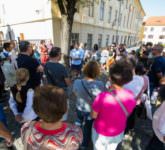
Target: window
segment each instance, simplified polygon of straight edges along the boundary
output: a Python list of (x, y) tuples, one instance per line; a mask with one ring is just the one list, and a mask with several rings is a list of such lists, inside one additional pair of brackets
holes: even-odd
[(113, 34), (112, 39), (112, 43), (116, 42), (115, 41), (115, 36)]
[(91, 4), (89, 5), (88, 12), (88, 16), (93, 17), (94, 15), (94, 0), (93, 0)]
[(152, 35), (148, 35), (149, 40), (150, 39), (153, 39), (154, 36)]
[(147, 31), (147, 27), (146, 28), (145, 26), (144, 31)]
[(123, 36), (121, 36), (121, 40), (120, 42), (122, 45), (123, 41)]
[(118, 11), (116, 9), (115, 14), (115, 25), (117, 25), (118, 17)]
[(124, 16), (123, 25), (124, 28), (125, 26), (126, 20), (126, 16)]
[(122, 18), (122, 14), (120, 14), (119, 17), (119, 26), (121, 26)]
[(109, 16), (108, 21), (110, 24), (112, 17), (112, 7), (109, 7)]
[(87, 47), (90, 51), (92, 48), (93, 35), (92, 34), (88, 34), (87, 37)]
[(71, 40), (72, 44), (79, 43), (79, 33), (72, 33)]
[(106, 40), (106, 46), (108, 46), (109, 45), (109, 41), (110, 35), (107, 35)]
[(98, 45), (100, 49), (102, 46), (102, 34), (99, 34), (98, 37)]
[(101, 0), (100, 7), (100, 20), (104, 20), (104, 10), (105, 4), (103, 0)]
[(150, 30), (152, 33), (154, 30), (154, 28), (152, 26)]
[(126, 10), (128, 7), (128, 0), (126, 0)]
[(162, 30), (162, 32), (165, 32), (165, 27), (163, 27)]
[(165, 39), (165, 35), (161, 35), (160, 34), (159, 39)]

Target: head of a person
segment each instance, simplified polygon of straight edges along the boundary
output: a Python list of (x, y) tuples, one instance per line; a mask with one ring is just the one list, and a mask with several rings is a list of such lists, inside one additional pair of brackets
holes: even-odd
[(70, 51), (74, 49), (74, 45), (72, 45), (74, 44), (70, 45), (69, 49)]
[(139, 62), (140, 63), (137, 63), (135, 70), (136, 75), (140, 75), (141, 76), (145, 75), (146, 71), (145, 66), (144, 68), (144, 64)]
[(90, 61), (84, 66), (83, 71), (83, 73), (85, 77), (90, 77), (88, 78), (96, 79), (100, 74), (100, 68), (99, 64), (95, 61)]
[(7, 51), (10, 52), (12, 49), (12, 44), (10, 42), (6, 42), (3, 44), (3, 48)]
[(122, 86), (127, 83), (131, 81), (133, 77), (132, 66), (127, 60), (123, 59), (122, 59), (118, 61), (110, 67), (110, 69), (109, 73), (110, 79), (112, 84), (115, 84), (119, 86)]
[(16, 72), (16, 78), (17, 84), (22, 85), (22, 84), (26, 84), (28, 82), (29, 78), (29, 71), (27, 69), (23, 68), (19, 68)]
[(16, 47), (16, 43), (13, 39), (10, 43), (11, 43), (12, 49), (15, 49)]
[(84, 48), (84, 43), (80, 43), (79, 48)]
[(61, 48), (57, 47), (52, 47), (52, 48), (49, 54), (50, 59), (56, 58), (59, 62), (61, 59)]
[(78, 50), (79, 48), (80, 43), (79, 45), (79, 43), (75, 43), (74, 46), (74, 48)]
[(30, 42), (28, 41), (20, 41), (19, 45), (19, 49), (21, 53), (27, 53), (30, 57), (33, 53), (33, 49)]
[(158, 44), (154, 46), (152, 50), (153, 57), (154, 56), (156, 56), (161, 55), (161, 54), (163, 50), (163, 46), (159, 44)]
[(137, 60), (135, 56), (133, 55), (129, 55), (125, 60), (132, 66), (132, 69), (134, 72), (137, 64)]
[(45, 44), (45, 40), (41, 40), (40, 43), (41, 44)]
[(98, 49), (98, 44), (94, 44), (94, 49), (93, 47), (94, 51), (98, 51), (99, 47)]
[[(33, 108), (35, 112), (38, 116), (41, 119), (45, 122), (50, 123), (55, 123), (61, 120), (64, 114), (66, 113), (67, 109), (67, 101), (65, 93), (63, 89), (54, 86), (48, 85), (40, 87), (38, 87), (35, 91), (33, 104)], [(45, 107), (46, 105), (46, 109)]]
[(148, 49), (151, 49), (153, 47), (153, 43), (152, 42), (148, 42), (146, 45), (147, 50)]

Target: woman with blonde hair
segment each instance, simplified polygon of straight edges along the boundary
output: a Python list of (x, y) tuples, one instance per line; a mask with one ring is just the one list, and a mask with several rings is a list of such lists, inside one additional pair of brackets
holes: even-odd
[(21, 122), (23, 122), (33, 120), (37, 118), (37, 116), (34, 112), (32, 106), (33, 102), (33, 98), (34, 92), (30, 87), (30, 85), (28, 83), (29, 78), (29, 74), (28, 70), (24, 68), (21, 68), (16, 71), (16, 77), (17, 83), (12, 87), (11, 88), (11, 94), (12, 92), (9, 102), (10, 108), (14, 114), (16, 121)]
[(82, 148), (86, 148), (89, 147), (89, 144), (91, 140), (91, 133), (92, 125), (93, 121), (90, 116), (91, 110), (91, 106), (95, 98), (100, 92), (105, 91), (105, 87), (102, 81), (98, 81), (97, 78), (99, 76), (100, 72), (100, 68), (99, 64), (95, 61), (90, 61), (84, 66), (83, 71), (84, 78), (75, 80), (73, 86), (73, 92), (75, 93), (77, 100), (76, 106), (77, 112), (77, 118), (75, 124), (80, 126), (81, 127), (83, 131), (83, 135), (84, 139), (82, 144)]

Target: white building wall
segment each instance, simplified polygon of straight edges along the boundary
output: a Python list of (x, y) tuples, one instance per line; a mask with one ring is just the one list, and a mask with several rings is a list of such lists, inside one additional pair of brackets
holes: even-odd
[[(145, 26), (144, 37), (143, 41), (144, 43), (151, 42), (154, 44), (156, 44), (160, 43), (165, 44), (165, 29), (163, 32), (163, 28), (165, 28), (165, 26)], [(164, 36), (164, 39), (160, 39), (161, 34), (162, 35)], [(153, 38), (149, 38), (149, 36), (150, 36), (153, 35)], [(151, 30), (153, 27), (153, 31)]]
[[(114, 35), (115, 40), (116, 39), (117, 32), (119, 37), (119, 43), (124, 42), (129, 45), (136, 42), (132, 39), (137, 36), (138, 30), (141, 26), (142, 20), (138, 20), (137, 18), (143, 18), (142, 14), (135, 4), (135, 0), (128, 0), (130, 1), (123, 0), (121, 4), (121, 13), (122, 17), (119, 21), (119, 14), (120, 4), (118, 0), (103, 0), (105, 3), (104, 14), (104, 18), (101, 22), (100, 17), (100, 6), (101, 0), (100, 0), (94, 4), (94, 16), (89, 18), (88, 13), (88, 9), (87, 7), (80, 10), (80, 12), (75, 14), (74, 21), (73, 29), (73, 33), (79, 33), (79, 38), (80, 42), (87, 43), (87, 34), (93, 34), (92, 44), (98, 43), (98, 35), (102, 33), (102, 47), (106, 46), (106, 39), (109, 34), (109, 44), (113, 43), (112, 39)], [(20, 33), (23, 33), (25, 38), (30, 40), (37, 39), (52, 39), (52, 40), (56, 46), (61, 46), (62, 43), (61, 38), (61, 25), (60, 16), (52, 15), (52, 9), (50, 0), (0, 0), (0, 31), (3, 31), (4, 35), (7, 35), (8, 33), (6, 25), (10, 25), (11, 30), (13, 30), (14, 34), (13, 38), (17, 39), (20, 35)], [(109, 16), (109, 10), (110, 6), (112, 7), (111, 22), (108, 22)], [(54, 7), (53, 12), (58, 11), (58, 7)], [(118, 14), (116, 19), (115, 15), (116, 10)], [(10, 37), (5, 36), (6, 39)], [(16, 5), (18, 7), (12, 7)], [(124, 40), (126, 36), (126, 41)]]
[(0, 29), (4, 34), (4, 40), (10, 40), (8, 31), (12, 33), (12, 40), (17, 40), (21, 33), (24, 35), (25, 39), (30, 40), (48, 39), (52, 39), (53, 37), (53, 33), (51, 8), (51, 2), (46, 0), (2, 0), (0, 4), (0, 10), (2, 10), (0, 14), (0, 18), (2, 18), (2, 20), (0, 23)]

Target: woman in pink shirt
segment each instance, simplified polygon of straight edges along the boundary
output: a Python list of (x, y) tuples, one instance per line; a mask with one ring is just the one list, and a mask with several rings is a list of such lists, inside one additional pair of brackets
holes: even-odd
[(92, 108), (93, 108), (92, 116), (95, 120), (93, 125), (92, 138), (95, 150), (114, 150), (118, 147), (117, 146), (122, 140), (124, 136), (124, 132), (126, 127), (127, 119), (133, 110), (136, 104), (136, 102), (134, 98), (134, 95), (129, 91), (122, 88), (122, 86), (132, 80), (133, 73), (132, 72), (132, 68), (130, 64), (126, 61), (125, 60), (121, 60), (117, 62), (110, 68), (110, 77), (112, 85), (109, 89), (109, 92), (103, 92), (97, 96), (95, 100), (94, 101)]

